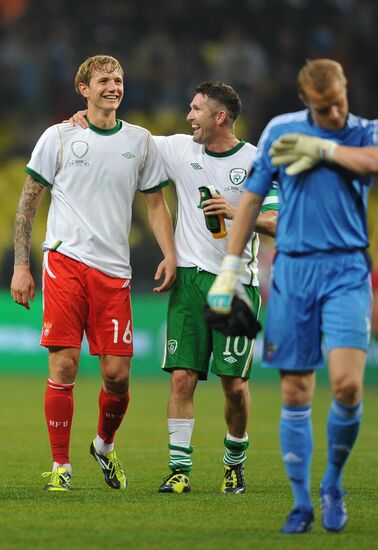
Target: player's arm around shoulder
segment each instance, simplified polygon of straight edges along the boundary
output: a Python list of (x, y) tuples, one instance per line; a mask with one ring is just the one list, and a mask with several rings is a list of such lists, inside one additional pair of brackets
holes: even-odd
[(14, 251), (15, 259), (14, 272), (11, 283), (11, 296), (16, 303), (30, 310), (29, 299), (34, 300), (35, 284), (32, 276), (30, 272), (30, 253), (32, 228), (36, 211), (41, 202), (46, 187), (28, 174), (25, 181), (16, 213), (14, 227)]
[(276, 233), (277, 220), (278, 216), (278, 210), (267, 210), (260, 213), (256, 220), (256, 224), (255, 228), (256, 232), (269, 236), (274, 238)]
[(274, 181), (272, 187), (264, 199), (262, 205), (261, 210), (256, 220), (256, 224), (255, 229), (257, 232), (274, 238), (276, 233), (277, 220), (278, 220), (279, 203), (277, 185)]
[(164, 197), (163, 191), (160, 189), (155, 192), (144, 195), (147, 204), (148, 218), (149, 222), (160, 248), (163, 252), (164, 258), (158, 267), (154, 277), (156, 282), (163, 276), (163, 283), (157, 287), (153, 288), (153, 292), (160, 293), (169, 290), (176, 277), (176, 257), (172, 219), (171, 215)]

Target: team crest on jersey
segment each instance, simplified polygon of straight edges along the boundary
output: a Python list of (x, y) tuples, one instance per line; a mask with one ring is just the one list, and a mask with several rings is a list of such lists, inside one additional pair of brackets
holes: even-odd
[(172, 355), (176, 352), (178, 345), (178, 344), (177, 340), (172, 339), (167, 342), (167, 346), (168, 352)]
[(247, 171), (245, 169), (241, 168), (234, 168), (229, 172), (229, 177), (231, 181), (234, 185), (239, 185), (245, 180), (247, 175)]
[(87, 142), (82, 141), (75, 141), (71, 143), (71, 149), (73, 153), (77, 158), (81, 158), (85, 156), (88, 151), (89, 147)]

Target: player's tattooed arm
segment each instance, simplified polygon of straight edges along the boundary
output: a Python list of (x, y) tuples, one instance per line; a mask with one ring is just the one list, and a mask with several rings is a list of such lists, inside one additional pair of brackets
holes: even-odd
[(14, 241), (15, 265), (28, 265), (30, 252), (31, 243), (32, 229), (36, 211), (43, 197), (45, 186), (40, 183), (28, 174), (21, 195), (18, 207), (16, 213), (14, 228)]
[(42, 199), (45, 187), (28, 174), (23, 188), (16, 214), (14, 230), (14, 242), (15, 260), (14, 271), (11, 283), (11, 296), (15, 302), (29, 310), (30, 309), (29, 300), (34, 300), (35, 292), (35, 284), (30, 271), (29, 261), (30, 253), (32, 229), (36, 211)]

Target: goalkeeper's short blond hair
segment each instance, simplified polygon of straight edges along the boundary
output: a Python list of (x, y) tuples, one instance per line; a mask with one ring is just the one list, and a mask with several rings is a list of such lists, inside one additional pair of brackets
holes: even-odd
[(323, 58), (325, 59), (315, 59), (306, 63), (299, 72), (297, 80), (297, 87), (300, 96), (306, 97), (305, 88), (310, 88), (321, 94), (328, 90), (336, 80), (340, 81), (346, 88), (347, 84), (347, 80), (342, 65), (334, 60)]
[(124, 72), (118, 60), (112, 56), (106, 55), (96, 55), (86, 59), (80, 66), (77, 72), (75, 79), (75, 88), (77, 93), (80, 94), (79, 84), (82, 83), (88, 86), (92, 76), (95, 71), (100, 71), (108, 73), (115, 71), (119, 72), (122, 77), (123, 77)]

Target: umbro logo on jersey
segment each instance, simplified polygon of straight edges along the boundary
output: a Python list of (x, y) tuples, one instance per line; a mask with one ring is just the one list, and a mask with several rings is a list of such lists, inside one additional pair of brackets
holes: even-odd
[(135, 155), (133, 153), (129, 152), (126, 152), (122, 153), (122, 156), (128, 159), (135, 158)]
[(192, 168), (195, 170), (202, 170), (202, 166), (200, 164), (196, 163), (191, 163)]
[(230, 364), (237, 362), (237, 358), (236, 360), (233, 356), (230, 356), (224, 359), (224, 360)]

